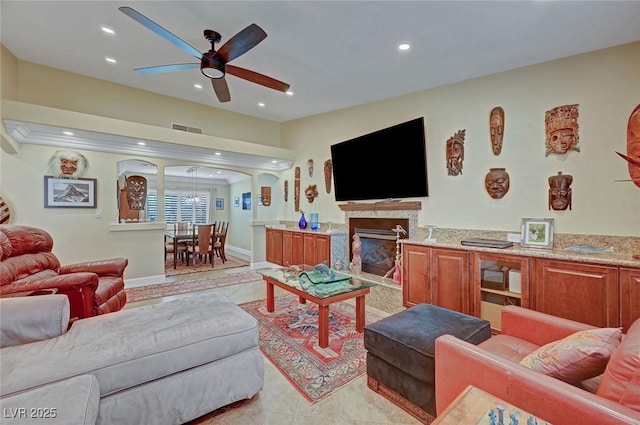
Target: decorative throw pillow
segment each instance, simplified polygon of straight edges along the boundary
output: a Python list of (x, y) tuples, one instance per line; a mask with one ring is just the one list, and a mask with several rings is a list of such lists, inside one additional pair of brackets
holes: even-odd
[(544, 345), (521, 360), (520, 364), (530, 369), (569, 383), (576, 383), (603, 374), (612, 353), (621, 342), (622, 332), (620, 328), (600, 328), (577, 332), (560, 340)]
[(598, 395), (635, 410), (640, 411), (640, 319), (637, 319), (629, 329), (622, 342), (613, 354), (604, 372), (596, 394)]

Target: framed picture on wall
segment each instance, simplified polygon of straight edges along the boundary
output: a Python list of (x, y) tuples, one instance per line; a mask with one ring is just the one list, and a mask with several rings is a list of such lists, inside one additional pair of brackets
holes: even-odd
[(62, 179), (51, 176), (44, 176), (44, 208), (97, 208), (97, 180), (84, 178), (72, 179)]
[(242, 194), (242, 209), (245, 210), (251, 210), (251, 193), (249, 192)]
[(257, 204), (258, 206), (262, 206), (263, 205), (262, 201), (262, 197), (259, 193), (257, 196)]
[(534, 248), (551, 249), (553, 248), (553, 235), (554, 219), (545, 219), (523, 218), (522, 223), (522, 247)]
[(239, 207), (240, 204), (239, 197), (235, 197), (234, 200), (234, 207)]
[(216, 210), (223, 210), (224, 208), (224, 199), (222, 198), (216, 198)]

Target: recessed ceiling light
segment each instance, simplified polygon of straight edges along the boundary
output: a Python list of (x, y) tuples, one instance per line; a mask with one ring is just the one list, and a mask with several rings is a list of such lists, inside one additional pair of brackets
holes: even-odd
[(398, 45), (398, 49), (402, 51), (405, 51), (410, 49), (410, 45), (406, 43), (405, 43)]
[(71, 131), (63, 131), (63, 135), (64, 134), (68, 136), (72, 136), (75, 134)]
[(102, 26), (101, 29), (104, 33), (111, 35), (115, 35), (115, 31), (112, 29), (108, 27), (104, 26)]
[(217, 173), (217, 174), (221, 174), (223, 172), (218, 170)]
[(277, 164), (279, 162), (277, 160), (273, 160), (271, 161), (273, 164)]
[(293, 91), (288, 90), (287, 92), (286, 90), (286, 94), (289, 96), (293, 96), (294, 92), (293, 94)]
[(201, 84), (195, 83), (194, 86), (197, 89), (201, 89), (204, 87)]
[(146, 144), (146, 143), (142, 141), (138, 141), (137, 144), (141, 146), (145, 146)]
[(221, 156), (221, 152), (215, 152), (214, 155), (217, 156)]
[(105, 60), (110, 63), (114, 63), (113, 64), (117, 63), (116, 59), (109, 57), (105, 57)]
[(265, 103), (261, 102), (259, 102), (258, 105), (260, 107), (265, 107)]

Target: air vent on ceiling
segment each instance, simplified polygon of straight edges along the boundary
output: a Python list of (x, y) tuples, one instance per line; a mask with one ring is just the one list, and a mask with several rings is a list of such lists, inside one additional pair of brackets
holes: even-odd
[(194, 133), (201, 134), (202, 134), (202, 129), (183, 125), (174, 123), (173, 122), (171, 128), (176, 130)]

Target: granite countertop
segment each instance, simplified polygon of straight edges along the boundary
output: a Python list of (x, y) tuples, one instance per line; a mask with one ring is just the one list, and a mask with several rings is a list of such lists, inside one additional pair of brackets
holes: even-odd
[(628, 267), (640, 268), (640, 260), (633, 259), (633, 254), (624, 252), (579, 253), (560, 248), (549, 250), (545, 249), (523, 248), (519, 243), (514, 243), (513, 247), (502, 249), (461, 245), (461, 240), (455, 240), (445, 239), (440, 242), (437, 238), (435, 243), (427, 243), (422, 240), (403, 239), (400, 243), (446, 248), (452, 248), (473, 251), (541, 258), (561, 260), (567, 260), (579, 262)]
[(285, 225), (286, 224), (280, 224), (276, 225), (265, 225), (265, 227), (269, 229), (273, 229), (291, 231), (314, 234), (331, 235), (346, 234), (346, 232), (340, 231), (335, 229), (329, 232), (325, 230), (329, 227), (325, 224), (321, 224), (320, 230), (314, 231), (308, 228), (303, 230), (298, 227)]

